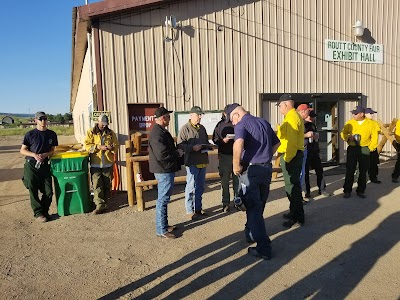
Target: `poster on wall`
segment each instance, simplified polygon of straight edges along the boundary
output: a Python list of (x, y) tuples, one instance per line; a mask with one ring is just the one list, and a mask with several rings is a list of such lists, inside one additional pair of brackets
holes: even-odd
[[(206, 130), (208, 135), (212, 135), (215, 128), (218, 122), (221, 120), (222, 112), (221, 110), (216, 110), (212, 111), (204, 111), (205, 113), (202, 118), (200, 123), (204, 126)], [(180, 129), (183, 125), (189, 121), (190, 117), (190, 113), (187, 111), (184, 111), (180, 112), (174, 112), (175, 126), (175, 131), (178, 136), (178, 134)]]

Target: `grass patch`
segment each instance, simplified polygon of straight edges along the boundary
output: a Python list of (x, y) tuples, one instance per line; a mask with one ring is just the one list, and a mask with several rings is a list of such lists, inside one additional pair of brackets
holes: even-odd
[[(0, 136), (21, 136), (25, 135), (28, 131), (32, 130), (34, 128), (28, 127), (30, 128), (22, 128), (11, 126), (10, 127), (4, 128), (0, 130)], [(65, 127), (63, 126), (50, 126), (48, 128), (56, 132), (57, 135), (62, 135), (67, 136), (74, 135), (74, 127), (72, 126)]]

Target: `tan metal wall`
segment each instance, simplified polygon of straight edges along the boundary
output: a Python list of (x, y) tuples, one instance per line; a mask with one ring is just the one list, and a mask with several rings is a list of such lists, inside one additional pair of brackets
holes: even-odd
[[(262, 106), (259, 100), (259, 93), (361, 93), (366, 96), (367, 104), (378, 111), (378, 117), (386, 123), (400, 114), (400, 105), (396, 100), (400, 95), (398, 72), (400, 66), (397, 34), (400, 30), (398, 19), (400, 6), (399, 0), (273, 0), (269, 1), (227, 0), (199, 1), (199, 0), (179, 2), (139, 13), (127, 13), (101, 19), (100, 26), (101, 62), (102, 66), (105, 109), (113, 111), (113, 117), (118, 119), (116, 131), (123, 137), (128, 136), (127, 103), (165, 103), (168, 108), (177, 111), (189, 110), (191, 106), (198, 105), (207, 110), (222, 109), (226, 103), (239, 102), (255, 115), (262, 115)], [(376, 43), (384, 45), (384, 65), (324, 61), (324, 39), (358, 41), (352, 34), (352, 26), (357, 19), (361, 20)], [(165, 42), (166, 33), (164, 25), (165, 17), (174, 14), (182, 27), (167, 33), (175, 41)], [(172, 125), (170, 130), (175, 133)]]

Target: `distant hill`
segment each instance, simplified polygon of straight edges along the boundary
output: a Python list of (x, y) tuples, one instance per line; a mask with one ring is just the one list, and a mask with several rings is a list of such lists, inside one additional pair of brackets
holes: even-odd
[(0, 112), (0, 115), (3, 116), (19, 117), (24, 118), (34, 118), (35, 115), (33, 114), (22, 114), (12, 113), (8, 113)]

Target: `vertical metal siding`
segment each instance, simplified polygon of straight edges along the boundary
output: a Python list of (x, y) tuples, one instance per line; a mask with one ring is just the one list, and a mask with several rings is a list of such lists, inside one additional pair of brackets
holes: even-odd
[[(378, 117), (385, 122), (390, 122), (392, 118), (400, 116), (400, 105), (396, 101), (400, 94), (398, 71), (400, 66), (398, 32), (399, 0), (334, 0), (330, 1), (310, 0), (279, 0), (261, 1), (239, 0), (235, 1), (221, 0), (210, 1), (202, 0), (173, 2), (167, 7), (154, 7), (150, 10), (105, 17), (100, 21), (100, 37), (103, 84), (103, 93), (106, 108), (112, 110), (120, 136), (128, 138), (127, 103), (163, 103), (169, 108), (175, 110), (189, 110), (191, 106), (198, 105), (207, 110), (221, 109), (228, 103), (239, 102), (255, 115), (262, 115), (264, 111), (269, 111), (271, 122), (280, 117), (271, 112), (277, 107), (264, 108), (259, 105), (259, 93), (349, 93), (358, 92), (366, 96), (368, 105), (378, 110)], [(324, 61), (324, 39), (358, 41), (352, 34), (352, 26), (357, 19), (361, 20), (377, 43), (384, 45), (384, 65), (335, 62)], [(165, 17), (174, 14), (183, 26), (168, 33), (173, 42), (165, 42)]]

